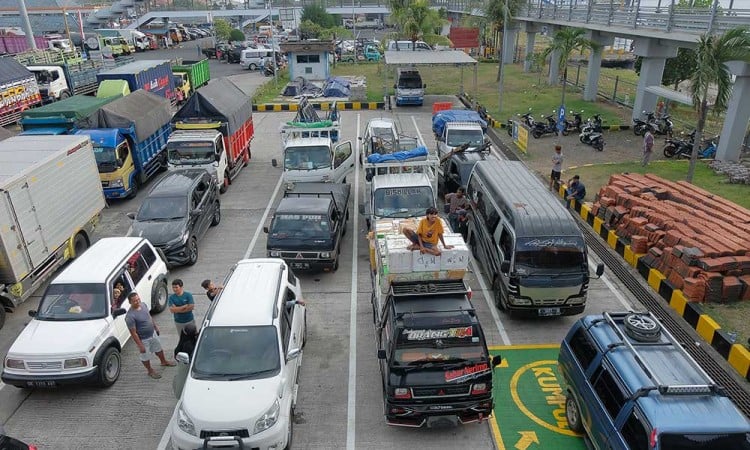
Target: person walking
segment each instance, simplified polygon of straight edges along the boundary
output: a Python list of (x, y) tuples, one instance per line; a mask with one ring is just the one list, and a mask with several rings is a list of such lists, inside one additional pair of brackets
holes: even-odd
[(159, 336), (160, 332), (158, 327), (153, 320), (147, 308), (144, 307), (139, 296), (136, 292), (132, 292), (127, 296), (130, 307), (125, 316), (126, 325), (132, 338), (140, 352), (139, 356), (143, 365), (147, 370), (149, 376), (154, 379), (161, 379), (161, 375), (151, 366), (150, 357), (153, 352), (159, 359), (162, 367), (171, 367), (176, 365), (175, 362), (166, 360)]
[(575, 175), (567, 182), (568, 186), (566, 190), (566, 207), (570, 208), (571, 201), (574, 200), (580, 203), (585, 199), (586, 193), (585, 185), (580, 181), (579, 175)]
[(555, 183), (559, 183), (562, 170), (562, 166), (564, 158), (562, 152), (561, 145), (556, 145), (554, 149), (556, 151), (552, 156), (552, 168), (550, 178), (549, 190), (554, 192)]
[(215, 285), (212, 280), (208, 279), (202, 281), (201, 286), (206, 290), (206, 294), (209, 300), (212, 301), (224, 287), (221, 285)]
[(184, 285), (182, 279), (174, 279), (172, 283), (173, 294), (169, 295), (168, 302), (169, 308), (173, 315), (175, 323), (178, 333), (181, 333), (185, 326), (189, 324), (195, 326), (195, 322), (193, 313), (194, 305), (194, 300), (192, 294), (184, 290)]
[(643, 144), (643, 155), (641, 164), (644, 168), (649, 164), (653, 151), (654, 137), (649, 127), (644, 135)]
[(465, 196), (465, 191), (463, 187), (459, 187), (455, 193), (449, 193), (445, 195), (445, 202), (448, 206), (448, 217), (451, 228), (453, 232), (459, 232), (459, 214), (468, 208), (468, 202)]

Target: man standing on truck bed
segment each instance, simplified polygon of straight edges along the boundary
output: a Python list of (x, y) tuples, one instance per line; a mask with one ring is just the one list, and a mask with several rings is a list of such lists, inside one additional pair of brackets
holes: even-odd
[(436, 208), (431, 207), (426, 210), (426, 217), (421, 220), (416, 231), (408, 228), (404, 229), (403, 233), (412, 243), (408, 250), (420, 250), (421, 253), (429, 253), (433, 255), (439, 256), (441, 252), (438, 247), (438, 241), (442, 242), (444, 249), (450, 249), (454, 247), (450, 245), (446, 245), (443, 235), (444, 231), (441, 220), (438, 220), (438, 212)]

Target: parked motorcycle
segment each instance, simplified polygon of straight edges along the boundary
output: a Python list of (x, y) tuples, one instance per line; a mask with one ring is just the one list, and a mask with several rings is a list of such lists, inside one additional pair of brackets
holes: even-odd
[[(666, 139), (666, 143), (663, 152), (664, 156), (668, 158), (690, 158), (693, 150), (695, 135), (695, 130), (687, 135), (687, 139), (676, 139), (670, 138)], [(712, 138), (704, 140), (700, 146), (698, 154), (698, 159), (714, 158), (716, 153), (716, 149), (719, 136), (717, 135)]]
[(546, 124), (539, 122), (535, 122), (534, 126), (531, 131), (533, 138), (539, 138), (546, 134), (551, 134), (558, 135), (557, 123), (553, 115), (549, 115), (545, 118), (547, 122)]
[(580, 141), (585, 144), (590, 145), (597, 151), (602, 151), (606, 143), (604, 142), (601, 123), (602, 123), (600, 115), (597, 114), (593, 117), (588, 119), (586, 123), (582, 128), (579, 138)]
[(580, 133), (582, 130), (583, 122), (582, 115), (583, 111), (579, 111), (581, 112), (574, 113), (574, 119), (571, 121), (566, 118), (564, 121), (565, 126), (562, 131), (563, 136), (566, 136), (572, 132)]
[(520, 116), (523, 120), (522, 121), (529, 129), (533, 129), (535, 127), (535, 123), (536, 123), (532, 116), (530, 112), (524, 114)]
[(673, 130), (673, 122), (670, 120), (671, 116), (665, 115), (657, 118), (653, 112), (649, 112), (643, 111), (642, 113), (646, 116), (646, 120), (634, 119), (634, 125), (633, 129), (635, 135), (641, 136), (645, 135), (646, 129), (650, 129), (654, 135), (664, 135), (671, 138)]

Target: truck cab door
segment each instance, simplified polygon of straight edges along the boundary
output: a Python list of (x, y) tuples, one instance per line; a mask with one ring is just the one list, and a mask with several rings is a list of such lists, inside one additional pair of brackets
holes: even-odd
[(121, 143), (116, 146), (115, 153), (122, 175), (124, 181), (125, 179), (129, 183), (127, 189), (130, 189), (130, 184), (139, 182), (135, 178), (130, 176), (135, 170), (135, 163), (133, 153), (131, 150), (127, 139), (123, 139)]
[(227, 152), (224, 147), (224, 141), (222, 136), (218, 136), (215, 142), (215, 150), (216, 159), (218, 164), (217, 171), (217, 181), (222, 193), (228, 188), (229, 181), (226, 177), (228, 162)]
[(339, 183), (344, 182), (348, 174), (353, 173), (355, 162), (355, 156), (353, 152), (351, 140), (334, 146), (334, 182)]

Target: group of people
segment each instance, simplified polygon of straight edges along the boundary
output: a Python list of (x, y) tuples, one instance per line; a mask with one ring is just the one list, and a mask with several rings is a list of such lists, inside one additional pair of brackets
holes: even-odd
[[(582, 202), (585, 198), (586, 194), (586, 190), (585, 186), (581, 181), (579, 175), (575, 175), (567, 181), (566, 193), (565, 197), (566, 201), (566, 207), (570, 207), (572, 201)], [(560, 182), (564, 158), (561, 145), (556, 145), (554, 149), (555, 152), (551, 158), (552, 166), (549, 183), (549, 187), (550, 191), (554, 191)]]

